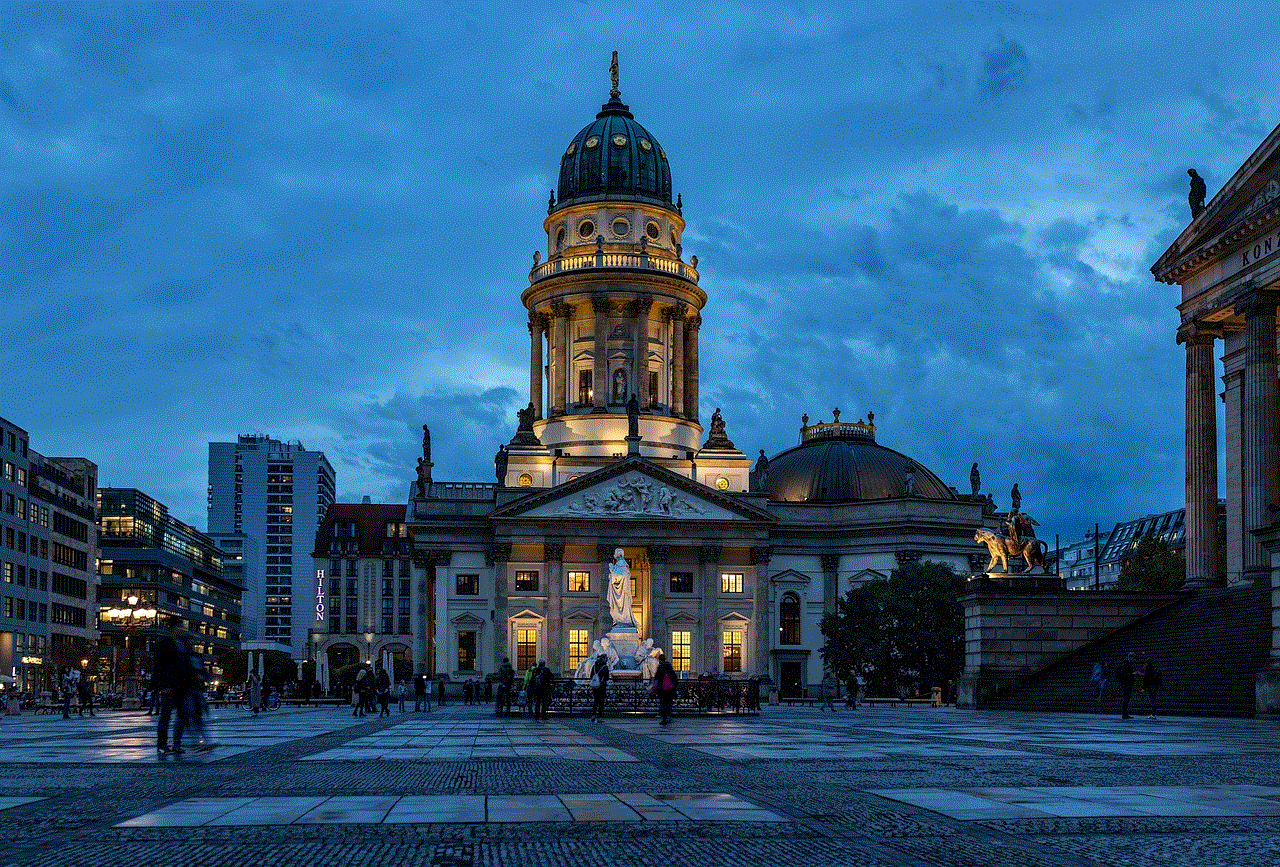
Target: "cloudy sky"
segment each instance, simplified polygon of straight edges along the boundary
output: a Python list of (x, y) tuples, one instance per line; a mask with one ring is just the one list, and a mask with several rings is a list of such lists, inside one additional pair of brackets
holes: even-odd
[(6, 2), (0, 34), (0, 360), (0, 415), (29, 430), (36, 451), (95, 459), (104, 485), (140, 487), (203, 529), (208, 443), (260, 432), (324, 451), (336, 468), (340, 499), (401, 500), (411, 477), (424, 421), (432, 426), (437, 479), (491, 481), (494, 449), (510, 437), (527, 394), (528, 333), (520, 300), (563, 148), (608, 97), (610, 50), (620, 51), (622, 97), (667, 152), (709, 302), (702, 315), (702, 417), (721, 405), (731, 439), (751, 455), (795, 446), (802, 413), (815, 421), (875, 411), (879, 442), (910, 455), (963, 491), (974, 460), (1002, 509), (1015, 480), (1045, 533), (1076, 539), (1089, 527), (1179, 507), (1183, 499), (1183, 350), (1174, 343), (1176, 288), (1155, 283), (1147, 269), (1188, 221), (1186, 168), (1197, 167), (1214, 194), (1280, 119), (1270, 4), (871, 4), (849, 13), (834, 4), (598, 3), (58, 5)]

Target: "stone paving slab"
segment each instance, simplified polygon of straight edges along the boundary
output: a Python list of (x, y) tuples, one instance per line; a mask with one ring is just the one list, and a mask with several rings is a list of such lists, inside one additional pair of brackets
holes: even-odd
[(955, 789), (931, 788), (909, 789), (870, 789), (868, 793), (925, 808), (960, 820), (993, 820), (1044, 817), (1139, 817), (1212, 816), (1219, 817), (1280, 816), (1280, 787), (1237, 786), (1226, 785), (1215, 787), (1118, 786), (998, 787)]
[(117, 823), (116, 827), (131, 828), (321, 824), (486, 823), (686, 821), (779, 822), (786, 819), (734, 796), (721, 793), (648, 793), (619, 796), (607, 792), (569, 795), (407, 796), (260, 797), (256, 798), (190, 798)]

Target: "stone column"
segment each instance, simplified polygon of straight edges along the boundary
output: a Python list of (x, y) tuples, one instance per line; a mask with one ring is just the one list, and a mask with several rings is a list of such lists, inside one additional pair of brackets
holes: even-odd
[(608, 373), (607, 344), (608, 330), (608, 316), (610, 305), (608, 298), (602, 295), (593, 295), (591, 301), (594, 314), (593, 375), (592, 387), (593, 391), (593, 413), (607, 413), (607, 401), (610, 384)]
[(750, 560), (756, 571), (755, 577), (753, 622), (755, 634), (751, 646), (755, 649), (754, 658), (754, 673), (763, 676), (771, 673), (770, 650), (776, 645), (776, 637), (771, 627), (771, 608), (768, 596), (768, 571), (772, 552), (769, 546), (751, 547)]
[(671, 660), (671, 649), (668, 644), (669, 639), (666, 622), (666, 596), (669, 585), (670, 575), (668, 561), (670, 545), (649, 545), (647, 551), (650, 568), (650, 593), (648, 618), (649, 636), (654, 642), (654, 646), (661, 648)]
[(597, 543), (597, 558), (598, 564), (593, 572), (593, 580), (596, 580), (598, 587), (598, 612), (597, 616), (598, 632), (597, 639), (612, 630), (613, 622), (610, 613), (608, 596), (610, 576), (608, 567), (613, 558), (613, 551), (617, 545), (604, 543)]
[(700, 624), (702, 636), (702, 659), (698, 661), (698, 668), (702, 671), (712, 670), (719, 671), (724, 661), (719, 651), (718, 619), (718, 604), (720, 595), (719, 572), (718, 568), (722, 550), (721, 546), (702, 546), (699, 551), (699, 585), (701, 601), (700, 614)]
[(839, 552), (822, 552), (821, 563), (823, 574), (823, 607), (824, 613), (835, 613), (839, 594), (838, 575), (838, 568), (840, 560)]
[(1186, 502), (1186, 585), (1191, 588), (1203, 588), (1218, 583), (1214, 573), (1217, 561), (1217, 504), (1218, 482), (1214, 350), (1217, 331), (1192, 322), (1180, 328), (1178, 338), (1186, 346), (1186, 445), (1185, 468)]
[(701, 321), (701, 317), (695, 314), (687, 319), (687, 331), (685, 351), (686, 355), (685, 364), (685, 413), (686, 417), (696, 422), (699, 418), (699, 342), (698, 338)]
[(512, 548), (509, 542), (495, 542), (486, 550), (486, 562), (492, 567), (494, 576), (494, 616), (493, 620), (494, 632), (494, 652), (491, 669), (496, 671), (504, 656), (510, 656), (508, 645), (509, 590), (508, 577), (508, 563)]
[(671, 383), (670, 410), (673, 416), (683, 416), (684, 398), (684, 305), (678, 304), (667, 309), (663, 315), (669, 320), (671, 331), (671, 345), (670, 349), (671, 367), (670, 371)]
[(544, 569), (546, 580), (546, 609), (545, 613), (547, 626), (546, 645), (546, 653), (547, 665), (553, 673), (562, 673), (564, 655), (562, 630), (562, 602), (565, 579), (563, 567), (564, 542), (560, 540), (545, 540), (543, 545), (544, 551)]
[(550, 399), (553, 404), (549, 416), (563, 415), (567, 410), (567, 382), (571, 368), (570, 362), (572, 338), (570, 326), (572, 306), (558, 302), (552, 305), (552, 313), (550, 342)]
[(1280, 520), (1260, 531), (1256, 538), (1268, 553), (1273, 564), (1270, 576), (1271, 640), (1270, 656), (1266, 665), (1255, 677), (1255, 711), (1259, 716), (1280, 714)]
[(1277, 481), (1277, 405), (1278, 391), (1276, 357), (1276, 325), (1277, 293), (1253, 290), (1237, 304), (1237, 312), (1245, 316), (1245, 346), (1243, 439), (1244, 515), (1244, 580), (1260, 586), (1269, 582), (1270, 559), (1264, 547), (1251, 535), (1252, 531), (1268, 526), (1272, 522), (1267, 514), (1268, 505), (1280, 504)]
[(648, 393), (648, 348), (649, 344), (648, 317), (653, 301), (651, 296), (643, 295), (633, 301), (635, 347), (633, 355), (632, 387), (631, 392), (636, 395), (641, 407), (649, 406)]
[[(434, 623), (431, 588), (433, 584), (433, 571), (429, 558), (424, 554), (414, 554), (413, 561), (417, 577), (416, 585), (417, 597), (413, 603), (416, 615), (412, 619), (413, 668), (414, 674), (432, 674), (433, 670), (429, 649), (431, 643), (429, 639)], [(323, 681), (327, 690), (329, 682)]]
[(547, 318), (545, 314), (531, 312), (529, 316), (528, 325), (531, 340), (530, 349), (530, 400), (535, 410), (535, 418), (543, 418), (543, 399), (542, 395), (543, 367), (543, 335)]

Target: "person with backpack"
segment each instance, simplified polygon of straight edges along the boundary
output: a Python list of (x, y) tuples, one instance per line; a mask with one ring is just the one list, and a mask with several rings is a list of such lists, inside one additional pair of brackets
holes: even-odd
[(677, 689), (678, 679), (672, 666), (663, 653), (658, 655), (658, 667), (655, 673), (655, 680), (659, 703), (660, 725), (670, 724), (672, 717), (672, 707)]
[(495, 712), (495, 716), (509, 716), (511, 711), (512, 697), (515, 676), (514, 669), (511, 664), (508, 657), (504, 657), (497, 671), (498, 688)]
[(538, 661), (533, 678), (534, 708), (534, 720), (547, 721), (549, 717), (549, 708), (553, 684), (553, 676), (544, 659)]
[(520, 703), (525, 709), (530, 716), (534, 716), (535, 704), (533, 697), (533, 679), (535, 667), (530, 667), (525, 670), (522, 686), (520, 692)]
[(589, 684), (593, 697), (592, 721), (602, 722), (608, 680), (610, 676), (608, 661), (608, 656), (602, 652), (597, 656), (593, 666)]

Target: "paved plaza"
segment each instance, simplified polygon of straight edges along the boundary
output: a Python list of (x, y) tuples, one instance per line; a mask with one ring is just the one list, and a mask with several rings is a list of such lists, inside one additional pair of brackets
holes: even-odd
[(1280, 723), (1271, 720), (1137, 719), (1060, 714), (1035, 715), (924, 708), (843, 709), (768, 708), (758, 717), (681, 718), (668, 728), (649, 718), (616, 718), (596, 725), (583, 718), (497, 719), (485, 708), (454, 705), (428, 712), (353, 719), (348, 709), (298, 708), (253, 715), (233, 707), (217, 711), (212, 726), (218, 748), (161, 759), (154, 750), (153, 718), (134, 712), (106, 712), (94, 718), (25, 715), (0, 719), (0, 819), (5, 830), (2, 864), (306, 864), (541, 865), (673, 864), (748, 865), (1254, 865), (1280, 858)]

